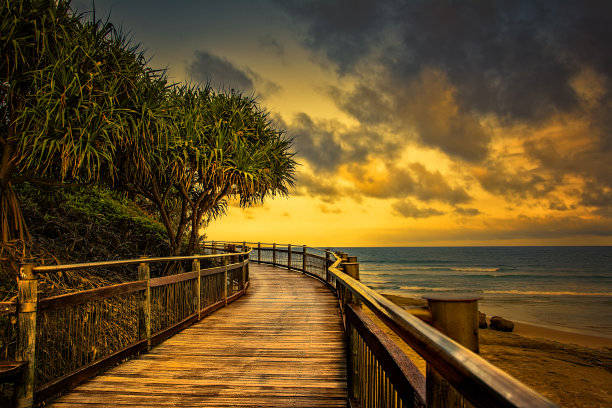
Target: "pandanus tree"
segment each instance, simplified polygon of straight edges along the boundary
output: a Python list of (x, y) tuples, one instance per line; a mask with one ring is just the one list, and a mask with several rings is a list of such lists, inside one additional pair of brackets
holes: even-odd
[(164, 79), (147, 67), (145, 58), (111, 24), (95, 20), (88, 22), (73, 14), (66, 0), (0, 0), (0, 44), (2, 55), (0, 62), (0, 226), (3, 241), (28, 237), (27, 228), (13, 186), (22, 181), (54, 185), (65, 185), (69, 183), (87, 183), (112, 180), (117, 178), (116, 154), (118, 150), (128, 151), (142, 162), (148, 152), (130, 148), (134, 145), (147, 146), (146, 141), (134, 141), (149, 136), (142, 128), (148, 117), (155, 116), (145, 102), (165, 84)]
[(289, 187), (293, 185), (295, 163), (291, 149), (292, 140), (276, 127), (266, 112), (261, 109), (254, 98), (235, 92), (216, 92), (208, 88), (186, 87), (175, 87), (169, 92), (167, 100), (170, 119), (166, 119), (168, 134), (156, 144), (146, 173), (136, 171), (130, 161), (122, 161), (125, 165), (121, 172), (123, 185), (154, 203), (167, 230), (173, 253), (191, 254), (199, 243), (201, 228), (211, 220), (225, 213), (229, 199), (236, 199), (243, 208), (264, 201), (267, 197), (288, 194)]

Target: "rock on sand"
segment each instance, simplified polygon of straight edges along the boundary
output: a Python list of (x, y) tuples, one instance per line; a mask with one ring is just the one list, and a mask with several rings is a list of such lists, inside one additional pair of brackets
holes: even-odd
[(512, 332), (514, 329), (514, 323), (511, 321), (498, 316), (493, 316), (490, 320), (490, 327), (495, 330), (507, 332)]

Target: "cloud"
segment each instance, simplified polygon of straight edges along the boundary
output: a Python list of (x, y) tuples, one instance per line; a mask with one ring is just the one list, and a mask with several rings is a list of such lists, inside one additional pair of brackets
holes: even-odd
[(318, 207), (321, 212), (325, 214), (340, 214), (344, 211), (342, 209), (334, 207), (330, 207), (325, 205), (319, 205)]
[(302, 41), (310, 48), (324, 53), (329, 60), (336, 62), (339, 72), (349, 72), (365, 51), (370, 49), (377, 44), (385, 26), (386, 12), (378, 0), (341, 0), (332, 2), (324, 0), (307, 1), (297, 0), (277, 0), (276, 3), (295, 17), (298, 24), (305, 29), (306, 35), (302, 37)]
[(368, 157), (379, 156), (390, 158), (396, 157), (399, 152), (397, 141), (387, 140), (375, 131), (362, 126), (358, 127), (348, 127), (335, 120), (315, 120), (305, 113), (298, 113), (292, 123), (286, 126), (294, 136), (298, 158), (306, 159), (316, 170), (329, 172), (337, 170), (343, 164), (366, 161)]
[(393, 204), (392, 207), (395, 213), (404, 217), (409, 218), (428, 218), (433, 216), (437, 216), (445, 214), (445, 213), (434, 208), (420, 208), (415, 205), (411, 201), (403, 200), (404, 201), (399, 201)]
[(370, 126), (377, 126), (390, 129), (393, 134), (401, 135), (405, 139), (415, 139), (427, 146), (437, 148), (449, 155), (469, 161), (479, 161), (486, 157), (490, 140), (490, 133), (480, 122), (479, 118), (472, 112), (466, 110), (459, 105), (457, 99), (457, 90), (443, 71), (430, 67), (426, 67), (409, 81), (394, 81), (386, 72), (370, 77), (366, 83), (360, 83), (351, 91), (343, 92), (334, 87), (329, 92), (340, 108), (350, 114), (361, 122)]
[(332, 203), (343, 197), (340, 196), (341, 191), (334, 181), (327, 177), (321, 177), (302, 171), (300, 171), (296, 176), (296, 186), (292, 192), (293, 195), (298, 196), (305, 196), (316, 197), (327, 203)]
[[(552, 0), (529, 0), (456, 3), (443, 0), (404, 2), (392, 0), (360, 1), (352, 8), (346, 1), (334, 2), (314, 0), (307, 2), (277, 2), (294, 19), (296, 34), (322, 64), (334, 68), (344, 82), (326, 90), (340, 110), (357, 120), (351, 131), (358, 136), (353, 139), (346, 129), (311, 118), (301, 142), (303, 157), (321, 171), (351, 173), (355, 194), (377, 198), (417, 199), (424, 202), (436, 201), (454, 206), (457, 216), (475, 216), (478, 210), (456, 207), (479, 195), (476, 186), (521, 208), (535, 208), (574, 217), (578, 214), (612, 217), (612, 69), (612, 59), (607, 38), (612, 38), (612, 3), (601, 0), (559, 3)], [(423, 183), (429, 177), (407, 162), (391, 167), (385, 154), (394, 153), (407, 142), (442, 151), (453, 163), (453, 171)], [(326, 146), (336, 150), (335, 161), (330, 161)], [(468, 181), (457, 179), (466, 175), (461, 169), (469, 172)]]
[(444, 71), (458, 90), (459, 103), (480, 112), (491, 112), (510, 119), (529, 120), (546, 117), (555, 112), (571, 110), (579, 102), (568, 81), (583, 64), (603, 73), (612, 73), (612, 63), (606, 39), (612, 37), (612, 26), (608, 23), (612, 12), (612, 3), (605, 1), (560, 3), (552, 0), (535, 1), (530, 0), (482, 2), (471, 2), (460, 5), (443, 0), (405, 2), (364, 0), (354, 5), (349, 1), (330, 2), (320, 0), (307, 2), (278, 2), (282, 7), (302, 25), (305, 34), (302, 41), (315, 52), (322, 53), (343, 73), (358, 71), (364, 62), (385, 67), (393, 81), (409, 82), (427, 65)]
[(226, 89), (224, 90), (235, 89), (244, 92), (253, 90), (254, 86), (253, 81), (245, 71), (239, 69), (226, 59), (215, 55), (205, 51), (197, 50), (194, 54), (194, 60), (188, 65), (187, 70), (188, 74), (196, 81), (202, 83), (206, 83), (210, 82), (211, 86), (216, 89)]
[(467, 192), (462, 187), (450, 185), (447, 178), (438, 171), (428, 171), (424, 165), (417, 163), (410, 163), (403, 167), (399, 167), (392, 163), (370, 162), (366, 164), (353, 163), (346, 167), (346, 171), (341, 174), (351, 181), (356, 191), (361, 195), (380, 199), (414, 197), (424, 202), (435, 201), (451, 204), (457, 204), (469, 202), (471, 198)]
[(472, 217), (482, 214), (481, 213), (477, 208), (466, 208), (458, 207), (454, 209), (456, 214), (463, 216)]

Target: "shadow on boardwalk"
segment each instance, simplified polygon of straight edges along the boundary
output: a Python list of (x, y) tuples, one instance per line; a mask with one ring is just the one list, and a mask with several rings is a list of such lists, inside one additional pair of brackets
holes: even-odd
[(251, 285), (247, 295), (167, 340), (147, 353), (116, 367), (76, 388), (70, 393), (56, 400), (52, 407), (113, 406), (147, 407), (162, 406), (203, 407), (346, 407), (346, 365), (342, 326), (336, 298), (321, 283), (297, 273), (277, 268), (250, 264)]

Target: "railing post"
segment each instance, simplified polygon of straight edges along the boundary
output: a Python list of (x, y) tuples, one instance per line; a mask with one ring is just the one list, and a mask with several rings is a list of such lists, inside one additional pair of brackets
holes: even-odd
[(228, 257), (224, 256), (223, 258), (224, 272), (224, 296), (225, 304), (227, 307), (228, 301), (227, 302), (228, 297)]
[(211, 241), (211, 248), (212, 246), (211, 253), (212, 255), (216, 255), (217, 251), (216, 250), (216, 243), (213, 239), (213, 241)]
[(242, 244), (242, 252), (246, 252), (246, 241), (243, 241)]
[(245, 262), (242, 267), (242, 281), (241, 290), (244, 290), (246, 284), (248, 273), (248, 254), (246, 255), (244, 255), (242, 260)]
[[(359, 273), (359, 264), (357, 261), (357, 257), (353, 256), (346, 256), (346, 262), (343, 263), (344, 271), (346, 274), (357, 280), (360, 280)], [(347, 302), (355, 303), (358, 304), (358, 300), (354, 295), (347, 293)], [(344, 260), (344, 255), (343, 258)]]
[[(431, 295), (426, 297), (431, 312), (433, 326), (467, 348), (477, 353), (479, 351), (478, 336), (478, 296), (460, 296)], [(455, 407), (471, 407), (455, 389), (449, 384), (428, 364), (426, 368), (426, 399), (428, 408)]]
[(273, 266), (276, 266), (276, 243), (273, 243), (273, 263), (272, 261)]
[(261, 263), (261, 242), (258, 242), (258, 248), (257, 246), (258, 254), (258, 259), (257, 257), (258, 263)]
[(326, 249), (326, 281), (329, 283), (331, 280), (331, 276), (329, 272), (329, 269), (332, 263), (331, 260), (330, 253), (330, 249)]
[(200, 262), (198, 259), (194, 259), (192, 263), (192, 270), (198, 272), (197, 283), (196, 287), (197, 291), (197, 308), (198, 320), (202, 319), (201, 318), (201, 273)]
[[(356, 331), (348, 321), (347, 319), (346, 328), (347, 326), (347, 361), (348, 379), (349, 397), (354, 398), (358, 397), (358, 357), (358, 342), (359, 340)], [(347, 259), (344, 265), (344, 273), (357, 280), (359, 280), (359, 264), (356, 256), (342, 256)], [(345, 297), (344, 304), (350, 303), (359, 304), (359, 302), (357, 298), (345, 288)]]
[(306, 268), (307, 264), (307, 247), (308, 246), (304, 245), (302, 251), (302, 268), (303, 272), (307, 272)]
[(288, 258), (287, 265), (288, 269), (291, 269), (292, 265), (292, 251), (291, 244), (288, 244)]
[(25, 264), (20, 267), (20, 273), (18, 279), (18, 340), (16, 354), (16, 360), (26, 362), (28, 364), (25, 370), (23, 381), (17, 384), (16, 396), (17, 407), (24, 408), (33, 406), (35, 381), (36, 357), (36, 325), (37, 303), (37, 278), (33, 270), (34, 265), (30, 264)]
[[(146, 280), (146, 290), (141, 294), (139, 316), (139, 339), (147, 339), (147, 350), (150, 350), (151, 346), (151, 298), (150, 275), (149, 263), (144, 262), (140, 262), (138, 269), (139, 280)], [(146, 258), (145, 256), (140, 258)]]

